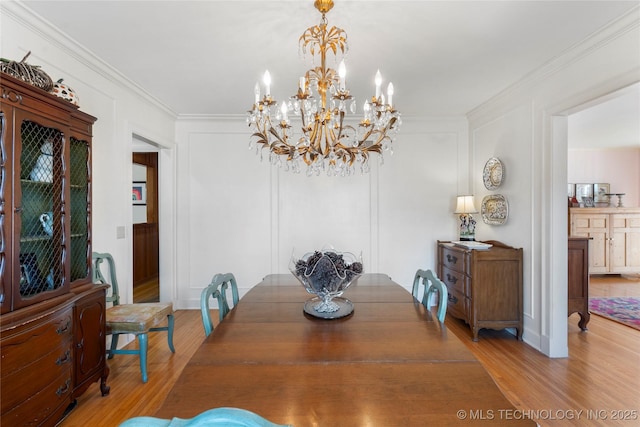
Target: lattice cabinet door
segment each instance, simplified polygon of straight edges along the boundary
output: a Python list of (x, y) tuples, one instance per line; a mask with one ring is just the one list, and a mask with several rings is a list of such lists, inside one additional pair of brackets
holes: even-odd
[(19, 254), (19, 293), (14, 295), (14, 309), (31, 304), (42, 299), (68, 292), (69, 284), (65, 263), (68, 256), (65, 217), (68, 211), (68, 200), (65, 193), (66, 179), (65, 136), (56, 124), (45, 119), (18, 113), (15, 132), (19, 134), (14, 143), (14, 178), (20, 177), (14, 181), (14, 236), (20, 236), (13, 241), (14, 246), (13, 254)]
[(69, 158), (69, 184), (70, 195), (69, 213), (70, 247), (70, 276), (71, 286), (91, 281), (91, 242), (90, 238), (91, 220), (91, 155), (91, 145), (89, 140), (77, 138), (72, 135), (69, 140), (70, 153)]

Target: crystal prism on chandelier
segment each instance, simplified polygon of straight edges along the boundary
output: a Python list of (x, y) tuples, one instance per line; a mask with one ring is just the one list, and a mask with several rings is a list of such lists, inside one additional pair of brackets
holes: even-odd
[[(279, 103), (271, 97), (271, 77), (267, 70), (264, 76), (264, 95), (261, 99), (260, 85), (256, 84), (254, 91), (255, 101), (247, 116), (247, 122), (253, 131), (250, 141), (250, 148), (254, 148), (262, 156), (265, 149), (269, 152), (269, 159), (272, 164), (299, 173), (305, 163), (307, 167), (307, 175), (318, 175), (324, 171), (329, 175), (351, 175), (358, 166), (362, 173), (370, 172), (369, 159), (371, 155), (378, 155), (382, 164), (384, 151), (392, 153), (393, 139), (401, 123), (400, 114), (393, 106), (393, 84), (389, 82), (386, 99), (381, 90), (382, 79), (379, 70), (375, 77), (375, 95), (364, 103), (363, 113), (359, 121), (347, 118), (347, 110), (355, 116), (356, 102), (345, 85), (346, 67), (342, 59), (337, 70), (327, 67), (327, 53), (333, 52), (337, 64), (338, 53), (344, 56), (348, 49), (346, 32), (334, 26), (329, 29), (325, 14), (333, 7), (333, 0), (316, 0), (314, 6), (323, 14), (320, 24), (307, 29), (299, 39), (301, 53), (320, 58), (320, 65), (310, 69), (299, 79), (297, 93), (286, 102)], [(291, 123), (290, 116), (299, 117), (299, 128), (295, 130)]]

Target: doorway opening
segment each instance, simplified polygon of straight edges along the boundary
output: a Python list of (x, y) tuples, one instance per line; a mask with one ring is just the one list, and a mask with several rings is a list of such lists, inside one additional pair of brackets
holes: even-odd
[(132, 156), (133, 197), (132, 195), (133, 221), (133, 303), (160, 302), (159, 260), (158, 181), (158, 152), (139, 152), (133, 151)]
[[(589, 238), (589, 277), (587, 298), (640, 298), (640, 258), (633, 256), (637, 251), (639, 228), (625, 216), (608, 216), (612, 213), (622, 213), (620, 199), (608, 194), (624, 194), (624, 207), (633, 208), (640, 207), (640, 174), (638, 167), (640, 160), (640, 83), (636, 83), (577, 107), (568, 115), (567, 160), (568, 196), (576, 198), (569, 202), (569, 208), (588, 207), (583, 213), (589, 222), (581, 225), (579, 232)], [(569, 236), (573, 233), (573, 224), (569, 222)], [(602, 194), (597, 190), (604, 188)]]

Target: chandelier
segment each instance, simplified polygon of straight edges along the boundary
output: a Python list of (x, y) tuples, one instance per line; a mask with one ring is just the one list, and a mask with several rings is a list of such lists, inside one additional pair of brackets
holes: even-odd
[[(279, 104), (271, 95), (271, 77), (267, 70), (264, 75), (264, 94), (261, 99), (260, 86), (257, 82), (254, 91), (255, 99), (252, 109), (248, 111), (247, 122), (253, 132), (250, 138), (250, 147), (262, 156), (263, 150), (267, 149), (271, 164), (299, 173), (305, 163), (307, 167), (307, 175), (319, 175), (323, 170), (330, 176), (352, 174), (358, 165), (363, 174), (369, 171), (369, 156), (377, 152), (382, 164), (384, 151), (392, 152), (393, 137), (401, 124), (400, 115), (393, 105), (393, 84), (389, 83), (386, 97), (381, 92), (382, 77), (378, 70), (375, 77), (375, 95), (364, 102), (363, 113), (358, 124), (356, 119), (349, 120), (345, 117), (348, 109), (351, 114), (356, 114), (356, 102), (345, 85), (346, 68), (343, 60), (339, 63), (338, 71), (327, 66), (327, 54), (332, 52), (337, 63), (339, 53), (343, 57), (348, 50), (346, 31), (334, 26), (329, 29), (326, 16), (333, 6), (333, 0), (315, 0), (314, 6), (323, 15), (319, 25), (308, 28), (299, 39), (300, 50), (303, 56), (310, 52), (315, 64), (318, 56), (320, 64), (310, 69), (299, 79), (297, 93)], [(291, 115), (299, 117), (299, 127), (295, 131), (290, 120)]]

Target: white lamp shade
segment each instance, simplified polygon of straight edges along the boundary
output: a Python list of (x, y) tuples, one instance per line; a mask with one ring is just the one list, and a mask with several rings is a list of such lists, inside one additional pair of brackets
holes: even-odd
[(455, 213), (460, 214), (466, 214), (477, 213), (475, 206), (474, 195), (464, 195), (462, 196), (457, 196), (457, 205)]

